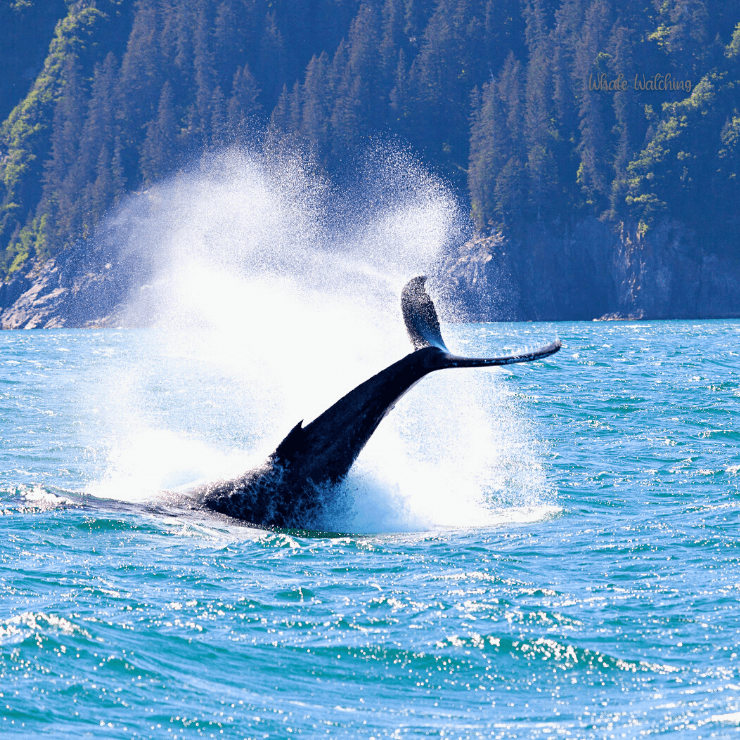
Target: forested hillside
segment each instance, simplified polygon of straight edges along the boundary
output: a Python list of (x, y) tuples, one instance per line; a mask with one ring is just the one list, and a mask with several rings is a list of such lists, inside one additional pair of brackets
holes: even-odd
[(467, 197), (480, 234), (522, 236), (533, 223), (554, 234), (590, 217), (613, 223), (634, 222), (642, 235), (666, 219), (700, 230), (717, 251), (736, 247), (740, 193), (740, 8), (736, 0), (666, 0), (662, 2), (587, 0), (77, 0), (0, 0), (0, 57), (3, 65), (0, 110), (9, 114), (0, 129), (0, 277), (7, 280), (93, 233), (106, 212), (123, 194), (152, 184), (204, 151), (251, 139), (256, 133), (309, 150), (329, 173), (338, 171), (371, 136), (393, 136), (405, 142)]

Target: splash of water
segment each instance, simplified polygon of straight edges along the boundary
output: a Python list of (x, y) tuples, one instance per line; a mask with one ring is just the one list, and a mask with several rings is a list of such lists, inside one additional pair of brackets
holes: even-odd
[[(108, 475), (91, 489), (95, 494), (130, 498), (152, 496), (157, 489), (187, 487), (197, 480), (232, 477), (265, 457), (300, 418), (310, 421), (352, 388), (410, 351), (399, 307), (400, 288), (411, 276), (432, 272), (450, 244), (460, 239), (470, 226), (448, 188), (402, 152), (376, 149), (350, 188), (339, 191), (297, 155), (228, 151), (204, 161), (197, 170), (182, 174), (131, 200), (118, 214), (112, 233), (139, 262), (148, 279), (129, 298), (127, 320), (161, 327), (151, 363), (159, 369), (158, 392), (172, 385), (188, 388), (178, 407), (185, 421), (175, 424), (172, 411), (158, 417), (148, 412), (157, 391), (136, 382), (137, 367), (120, 398), (115, 417), (127, 419), (113, 447)], [(412, 531), (444, 526), (472, 526), (547, 514), (549, 497), (534, 435), (495, 373), (487, 371), (450, 372), (429, 376), (397, 405), (375, 434), (342, 487), (335, 517), (322, 526), (351, 531)], [(218, 430), (208, 425), (215, 414), (223, 420)]]

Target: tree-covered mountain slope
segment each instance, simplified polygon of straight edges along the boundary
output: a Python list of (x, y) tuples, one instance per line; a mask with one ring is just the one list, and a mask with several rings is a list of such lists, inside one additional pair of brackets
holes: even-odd
[(392, 137), (405, 143), (465, 196), (480, 237), (510, 240), (514, 272), (532, 255), (533, 232), (567, 240), (586, 221), (611, 225), (612, 233), (632, 233), (633, 244), (671, 223), (684, 234), (688, 250), (700, 232), (702, 251), (730, 259), (736, 251), (740, 197), (740, 8), (735, 0), (666, 0), (662, 2), (587, 0), (65, 0), (0, 0), (0, 56), (3, 66), (0, 109), (7, 117), (0, 128), (0, 277), (7, 282), (26, 276), (45, 260), (59, 256), (94, 235), (105, 214), (126, 193), (146, 188), (204, 152), (253, 139), (256, 133), (307, 151), (330, 174), (338, 173), (372, 137)]

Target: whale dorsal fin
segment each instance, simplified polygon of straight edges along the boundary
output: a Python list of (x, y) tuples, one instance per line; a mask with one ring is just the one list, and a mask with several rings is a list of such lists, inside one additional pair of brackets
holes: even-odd
[(418, 276), (409, 281), (403, 289), (401, 297), (402, 312), (407, 331), (415, 350), (433, 346), (448, 352), (447, 348), (441, 335), (439, 322), (434, 304), (425, 289), (426, 276)]
[(302, 446), (304, 429), (302, 428), (303, 420), (301, 420), (288, 434), (278, 446), (273, 454), (274, 458), (286, 462), (290, 460), (293, 456)]

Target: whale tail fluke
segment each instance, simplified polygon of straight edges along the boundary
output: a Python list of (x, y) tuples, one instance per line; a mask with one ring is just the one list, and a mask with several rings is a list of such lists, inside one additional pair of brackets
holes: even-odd
[(415, 350), (433, 346), (449, 353), (442, 337), (439, 322), (434, 304), (425, 289), (426, 276), (419, 276), (410, 280), (402, 290), (401, 299), (402, 312), (407, 331)]
[(402, 298), (403, 315), (414, 350), (353, 389), (307, 425), (299, 421), (262, 465), (233, 480), (218, 481), (195, 490), (192, 495), (206, 508), (267, 528), (304, 527), (326, 504), (330, 489), (344, 479), (357, 457), (380, 423), (403, 395), (426, 375), (438, 370), (456, 367), (481, 367), (532, 361), (553, 354), (561, 348), (559, 340), (538, 349), (504, 357), (474, 358), (458, 357), (449, 352), (442, 337), (436, 310), (424, 287), (426, 277), (420, 276), (411, 280), (403, 289)]
[(531, 350), (526, 350), (517, 354), (488, 358), (468, 358), (449, 354), (447, 361), (447, 367), (477, 367), (496, 366), (529, 362), (545, 358), (559, 351), (561, 347), (561, 343), (559, 339), (556, 340), (547, 345)]
[(439, 322), (434, 304), (425, 289), (426, 276), (418, 276), (409, 281), (403, 289), (401, 298), (402, 312), (407, 331), (415, 351), (429, 347), (435, 347), (446, 353), (444, 367), (477, 367), (494, 366), (528, 362), (544, 358), (557, 352), (562, 347), (559, 339), (545, 346), (513, 355), (488, 358), (470, 358), (453, 355), (446, 346), (442, 337)]

